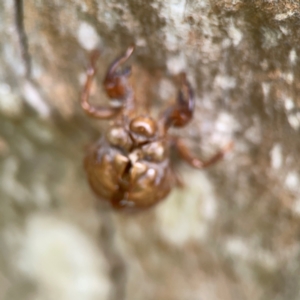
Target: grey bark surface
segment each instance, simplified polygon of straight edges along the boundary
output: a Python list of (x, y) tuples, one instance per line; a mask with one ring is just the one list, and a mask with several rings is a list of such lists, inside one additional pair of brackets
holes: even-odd
[[(193, 300), (262, 299), (299, 299), (300, 295), (300, 187), (299, 133), (300, 125), (300, 70), (299, 66), (300, 8), (298, 1), (221, 0), (115, 1), (93, 0), (44, 1), (32, 0), (5, 0), (0, 3), (0, 285), (0, 299), (106, 299), (110, 300), (185, 299)], [(109, 122), (91, 120), (80, 110), (79, 99), (91, 50), (96, 47), (101, 49), (98, 75), (93, 94), (93, 103), (108, 103), (100, 84), (109, 63), (133, 43), (137, 46), (130, 62), (133, 66), (132, 80), (140, 106), (151, 106), (155, 114), (174, 100), (177, 92), (176, 74), (185, 70), (195, 90), (196, 108), (194, 120), (185, 128), (176, 132), (198, 156), (207, 157), (232, 140), (235, 148), (222, 161), (206, 170), (195, 170), (180, 161), (176, 162), (176, 169), (185, 182), (183, 190), (175, 188), (168, 198), (153, 209), (134, 215), (118, 214), (104, 207), (87, 185), (82, 163), (86, 147), (103, 133)]]

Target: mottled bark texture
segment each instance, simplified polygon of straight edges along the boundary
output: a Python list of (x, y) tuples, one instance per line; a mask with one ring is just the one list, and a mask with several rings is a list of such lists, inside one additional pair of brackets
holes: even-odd
[[(300, 71), (299, 64), (300, 42), (300, 1), (284, 0), (167, 0), (127, 0), (121, 1), (89, 0), (23, 1), (3, 0), (0, 4), (0, 288), (0, 299), (56, 299), (163, 300), (296, 299), (300, 299), (300, 197), (299, 188)], [(195, 170), (179, 162), (175, 166), (185, 182), (185, 189), (175, 189), (168, 199), (153, 209), (134, 216), (117, 214), (102, 206), (88, 187), (82, 166), (83, 155), (90, 142), (98, 138), (107, 125), (105, 121), (90, 120), (81, 110), (78, 100), (84, 79), (90, 50), (96, 47), (101, 49), (102, 55), (99, 61), (98, 85), (94, 88), (94, 103), (108, 103), (100, 83), (109, 62), (134, 42), (137, 46), (131, 62), (133, 66), (132, 80), (139, 102), (152, 107), (154, 114), (174, 100), (176, 93), (176, 74), (185, 69), (195, 90), (196, 98), (195, 118), (186, 128), (177, 132), (197, 155), (208, 156), (230, 140), (234, 141), (235, 147), (222, 162), (204, 171)]]

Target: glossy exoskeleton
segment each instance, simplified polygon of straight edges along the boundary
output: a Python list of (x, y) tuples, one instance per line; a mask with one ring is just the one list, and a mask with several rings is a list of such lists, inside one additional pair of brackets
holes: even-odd
[(91, 58), (91, 64), (87, 72), (87, 78), (81, 96), (81, 106), (88, 115), (100, 119), (114, 119), (113, 123), (106, 132), (87, 154), (85, 158), (85, 168), (89, 182), (96, 195), (102, 199), (110, 202), (113, 208), (126, 211), (134, 211), (144, 209), (152, 206), (166, 197), (174, 185), (178, 183), (178, 179), (172, 170), (170, 163), (169, 152), (171, 146), (176, 149), (181, 157), (192, 166), (199, 169), (209, 166), (219, 160), (229, 148), (228, 146), (216, 154), (206, 162), (194, 157), (180, 139), (169, 135), (167, 130), (171, 127), (183, 127), (190, 121), (193, 115), (195, 103), (192, 89), (184, 73), (181, 74), (181, 84), (176, 103), (165, 109), (157, 120), (146, 114), (138, 114), (136, 108), (136, 101), (133, 90), (128, 81), (130, 74), (130, 69), (119, 70), (121, 66), (131, 55), (135, 47), (129, 47), (126, 52), (112, 63), (108, 70), (103, 83), (106, 93), (110, 99), (110, 107), (95, 107), (89, 103), (89, 98), (92, 82), (96, 72), (96, 62), (100, 52), (95, 51)]

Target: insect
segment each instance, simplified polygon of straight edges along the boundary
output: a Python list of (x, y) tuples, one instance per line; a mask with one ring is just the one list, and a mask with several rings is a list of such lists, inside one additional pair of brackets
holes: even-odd
[(184, 127), (192, 119), (195, 105), (193, 91), (185, 73), (181, 73), (181, 82), (176, 103), (164, 110), (156, 120), (147, 114), (138, 114), (136, 107), (137, 102), (133, 90), (128, 80), (131, 72), (129, 68), (121, 69), (121, 67), (133, 53), (135, 46), (130, 46), (125, 53), (115, 60), (108, 69), (103, 85), (107, 95), (110, 99), (110, 106), (104, 107), (94, 106), (89, 103), (91, 87), (96, 71), (96, 63), (99, 56), (99, 51), (92, 53), (90, 66), (87, 71), (87, 78), (81, 94), (81, 105), (83, 109), (89, 116), (99, 119), (115, 119), (107, 131), (91, 148), (86, 155), (84, 164), (89, 183), (94, 192), (102, 199), (109, 202), (115, 209), (125, 211), (138, 211), (152, 206), (165, 198), (169, 193), (172, 187), (178, 182), (178, 178), (172, 169), (170, 159), (170, 148), (174, 147), (182, 158), (194, 168), (201, 169), (211, 165), (223, 157), (231, 146), (227, 146), (205, 162), (193, 156), (186, 146), (179, 138), (171, 136), (167, 131), (172, 127)]

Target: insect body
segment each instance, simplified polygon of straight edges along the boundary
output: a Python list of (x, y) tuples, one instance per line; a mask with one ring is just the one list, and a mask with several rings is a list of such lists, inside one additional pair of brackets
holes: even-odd
[(200, 169), (210, 165), (220, 159), (228, 149), (228, 147), (219, 152), (206, 162), (194, 158), (180, 139), (169, 136), (168, 131), (169, 127), (183, 127), (191, 120), (194, 109), (194, 100), (192, 88), (183, 73), (181, 77), (182, 81), (176, 103), (163, 111), (157, 121), (147, 114), (143, 115), (137, 114), (134, 92), (128, 82), (131, 69), (119, 70), (121, 65), (130, 57), (135, 48), (129, 47), (124, 55), (115, 60), (109, 68), (103, 83), (111, 105), (107, 107), (95, 107), (88, 102), (92, 82), (96, 72), (96, 61), (99, 55), (96, 51), (92, 56), (91, 65), (87, 72), (87, 79), (81, 97), (81, 106), (88, 115), (100, 119), (114, 119), (113, 123), (105, 134), (88, 152), (85, 159), (85, 167), (89, 183), (94, 191), (100, 198), (109, 202), (115, 209), (129, 211), (141, 210), (152, 206), (167, 196), (176, 181), (176, 176), (171, 168), (169, 156), (170, 147), (174, 146), (183, 159), (196, 168)]

